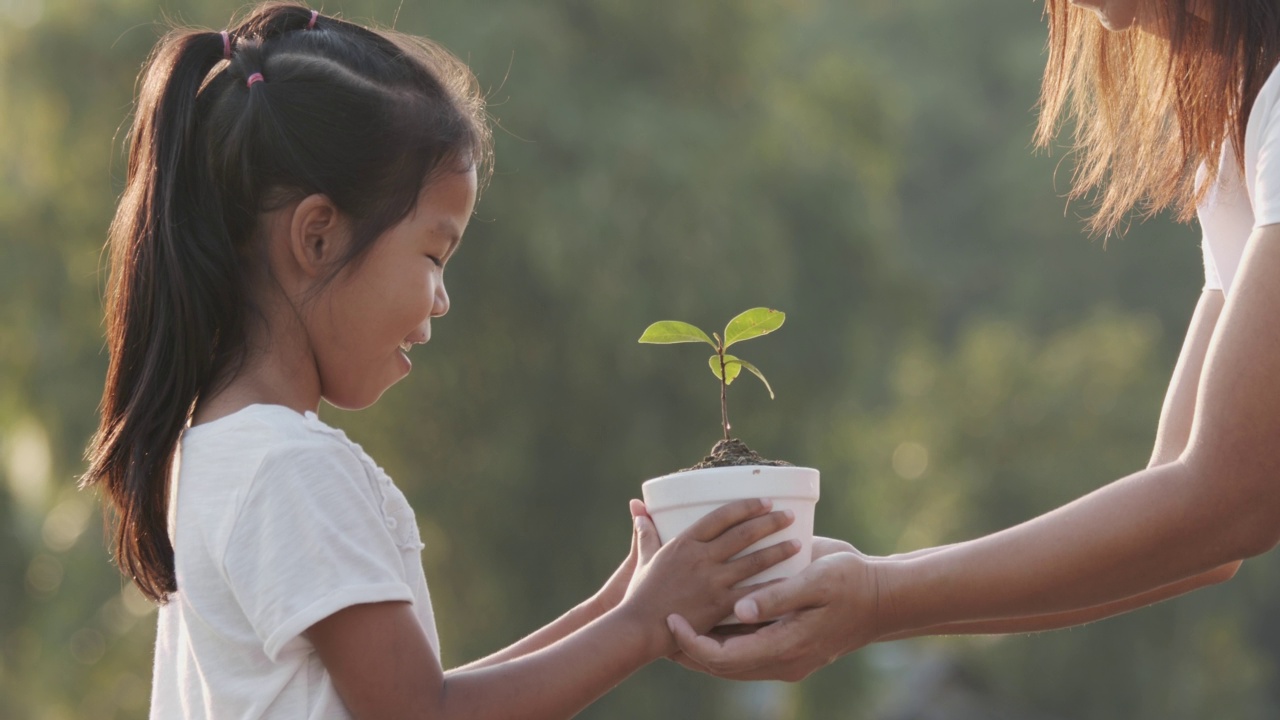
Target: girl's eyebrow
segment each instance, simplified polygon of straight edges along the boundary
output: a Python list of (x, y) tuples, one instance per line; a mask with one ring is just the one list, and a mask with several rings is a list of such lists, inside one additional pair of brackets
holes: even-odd
[(451, 221), (447, 219), (440, 219), (433, 229), (433, 233), (448, 240), (448, 246), (445, 253), (446, 256), (451, 254), (460, 242), (461, 234), (460, 229)]
[(461, 236), (460, 229), (451, 221), (447, 219), (441, 219), (436, 225), (433, 231), (438, 234), (442, 235), (451, 241), (451, 244), (456, 244), (459, 240)]

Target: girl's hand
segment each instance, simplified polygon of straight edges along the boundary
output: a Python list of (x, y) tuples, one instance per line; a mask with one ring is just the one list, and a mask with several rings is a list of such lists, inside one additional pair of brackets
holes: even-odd
[(638, 558), (620, 608), (638, 621), (641, 629), (653, 638), (653, 657), (667, 656), (676, 650), (668, 618), (678, 614), (700, 632), (705, 632), (731, 613), (735, 602), (749, 593), (753, 588), (734, 588), (738, 583), (796, 554), (801, 547), (797, 541), (787, 541), (732, 559), (752, 544), (790, 525), (795, 516), (789, 511), (770, 512), (771, 502), (759, 500), (742, 500), (727, 504), (703, 517), (682, 534), (661, 545), (654, 525), (647, 515), (636, 515)]
[(634, 519), (643, 517), (650, 521), (644, 502), (633, 498), (629, 504), (633, 528), (631, 545), (629, 554), (593, 598), (597, 616), (614, 608), (622, 601), (630, 584), (639, 556), (639, 531)]

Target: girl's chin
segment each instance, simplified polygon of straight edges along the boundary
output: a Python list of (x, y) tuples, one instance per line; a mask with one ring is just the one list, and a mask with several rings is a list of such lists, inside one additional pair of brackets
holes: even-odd
[(325, 394), (324, 399), (327, 403), (339, 409), (349, 411), (356, 411), (365, 409), (376, 403), (385, 392), (407, 376), (407, 370), (379, 387), (375, 388), (367, 388), (362, 391), (340, 394)]

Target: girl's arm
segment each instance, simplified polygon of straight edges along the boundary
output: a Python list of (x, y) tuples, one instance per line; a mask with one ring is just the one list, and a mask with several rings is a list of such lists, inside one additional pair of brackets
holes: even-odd
[(1280, 298), (1280, 226), (1256, 229), (1247, 246), (1231, 297), (1226, 301), (1206, 351), (1186, 447), (1176, 460), (1130, 475), (1072, 503), (1012, 529), (905, 560), (864, 558), (849, 552), (823, 557), (797, 576), (752, 594), (737, 605), (737, 615), (745, 621), (788, 616), (750, 636), (717, 640), (696, 635), (685, 623), (675, 622), (681, 650), (695, 662), (722, 676), (797, 678), (868, 642), (982, 621), (1077, 612), (1168, 588), (1271, 549), (1280, 537)]
[[(624, 596), (637, 563), (639, 551), (639, 525), (634, 525), (631, 546), (628, 556), (614, 572), (599, 591), (549, 624), (502, 650), (468, 664), (461, 669), (479, 669), (517, 658), (541, 649), (565, 637), (598, 618), (619, 604)], [(629, 502), (633, 521), (640, 516), (649, 517), (642, 501), (634, 499)]]
[(347, 607), (312, 626), (307, 633), (343, 701), (356, 719), (383, 718), (549, 720), (571, 717), (648, 661), (670, 654), (674, 647), (665, 621), (669, 612), (691, 613), (703, 631), (728, 614), (745, 591), (732, 589), (735, 584), (795, 553), (797, 547), (786, 542), (731, 561), (733, 555), (792, 522), (786, 512), (769, 513), (767, 503), (743, 500), (720, 508), (659, 549), (656, 530), (647, 518), (637, 518), (640, 540), (637, 570), (621, 603), (575, 631), (527, 655), (490, 665), (443, 672), (413, 611), (408, 603), (377, 603)]

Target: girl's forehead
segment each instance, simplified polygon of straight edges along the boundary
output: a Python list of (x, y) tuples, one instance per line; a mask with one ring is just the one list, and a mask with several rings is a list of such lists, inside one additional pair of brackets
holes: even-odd
[(464, 220), (469, 217), (474, 207), (477, 191), (477, 175), (474, 167), (462, 172), (443, 174), (424, 187), (418, 204), (430, 210), (445, 216), (461, 215)]
[(447, 173), (434, 179), (423, 187), (417, 202), (404, 221), (422, 225), (427, 231), (459, 238), (466, 226), (474, 207), (477, 191), (477, 175), (472, 169), (465, 172)]

